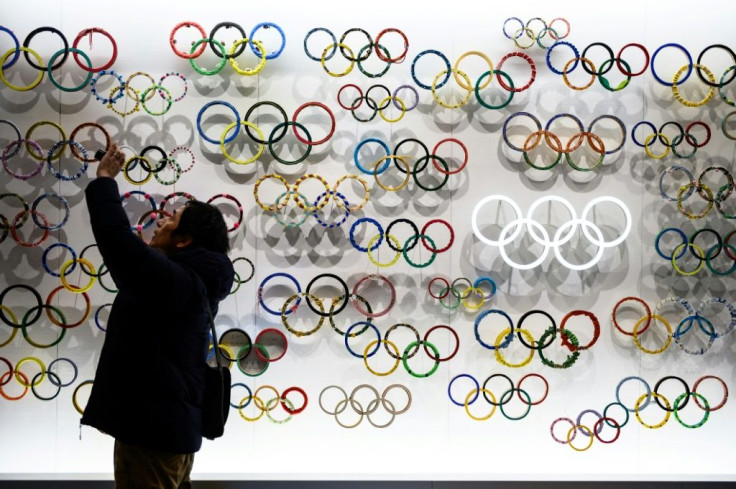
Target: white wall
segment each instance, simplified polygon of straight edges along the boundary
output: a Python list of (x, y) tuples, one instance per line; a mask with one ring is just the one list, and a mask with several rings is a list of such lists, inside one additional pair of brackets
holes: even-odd
[[(81, 122), (98, 121), (117, 139), (140, 150), (146, 144), (188, 145), (196, 155), (196, 166), (171, 187), (149, 182), (142, 188), (156, 197), (183, 190), (205, 199), (221, 191), (236, 195), (245, 208), (245, 226), (234, 236), (232, 257), (246, 256), (256, 264), (255, 278), (223, 302), (217, 321), (219, 331), (240, 326), (253, 337), (265, 327), (284, 328), (257, 305), (257, 285), (269, 274), (287, 269), (304, 287), (319, 272), (340, 273), (351, 287), (364, 275), (378, 270), (347, 241), (353, 215), (343, 227), (327, 232), (310, 217), (300, 229), (284, 232), (275, 219), (255, 206), (251, 189), (260, 176), (276, 171), (292, 181), (307, 171), (321, 174), (331, 183), (344, 174), (357, 172), (351, 159), (356, 144), (366, 137), (381, 137), (392, 147), (404, 137), (417, 137), (431, 147), (445, 137), (459, 137), (469, 149), (470, 164), (440, 192), (427, 194), (413, 184), (398, 193), (387, 193), (374, 185), (370, 203), (357, 215), (377, 218), (384, 226), (397, 217), (408, 217), (421, 224), (436, 216), (453, 223), (456, 243), (427, 269), (414, 269), (403, 261), (383, 271), (396, 284), (399, 300), (390, 314), (375, 321), (381, 332), (397, 322), (411, 322), (422, 333), (439, 322), (452, 325), (461, 337), (460, 353), (428, 379), (414, 379), (400, 367), (391, 377), (377, 378), (344, 350), (342, 339), (326, 325), (314, 335), (299, 339), (287, 333), (289, 353), (260, 377), (249, 378), (234, 370), (234, 379), (251, 385), (302, 386), (309, 395), (309, 408), (286, 425), (245, 422), (233, 411), (223, 440), (205, 443), (194, 464), (197, 477), (235, 479), (353, 478), (358, 479), (733, 479), (734, 404), (730, 402), (699, 429), (685, 429), (673, 419), (660, 430), (648, 430), (631, 418), (617, 442), (578, 453), (551, 440), (550, 422), (562, 416), (575, 418), (582, 409), (601, 409), (614, 400), (615, 387), (624, 376), (639, 375), (653, 384), (664, 375), (679, 375), (691, 384), (703, 374), (717, 375), (734, 387), (733, 336), (718, 340), (706, 356), (688, 356), (674, 346), (658, 357), (642, 353), (612, 328), (608, 317), (619, 298), (637, 294), (651, 305), (674, 293), (694, 303), (716, 294), (734, 301), (732, 277), (718, 278), (704, 271), (693, 277), (680, 277), (654, 252), (653, 239), (661, 229), (674, 225), (690, 232), (707, 225), (727, 234), (733, 226), (714, 213), (692, 224), (659, 196), (657, 182), (665, 165), (682, 164), (699, 171), (711, 165), (733, 168), (734, 146), (720, 131), (720, 121), (731, 109), (716, 96), (705, 108), (685, 108), (648, 72), (617, 93), (606, 92), (598, 83), (584, 92), (574, 92), (546, 67), (542, 49), (529, 49), (539, 73), (531, 89), (516, 96), (510, 107), (491, 112), (474, 101), (455, 111), (437, 107), (428, 91), (420, 90), (420, 106), (397, 123), (359, 123), (336, 104), (336, 91), (347, 81), (367, 89), (374, 81), (392, 87), (411, 82), (410, 61), (423, 49), (440, 49), (452, 62), (467, 50), (482, 50), (495, 62), (516, 47), (500, 32), (505, 18), (566, 17), (573, 27), (569, 40), (581, 50), (591, 42), (605, 41), (617, 52), (625, 43), (640, 42), (652, 52), (667, 41), (684, 44), (695, 58), (710, 43), (733, 45), (730, 6), (717, 11), (684, 2), (620, 2), (593, 7), (579, 2), (526, 2), (515, 7), (431, 2), (412, 6), (380, 1), (351, 6), (330, 2), (217, 3), (182, 1), (175, 4), (134, 1), (116, 6), (90, 2), (32, 1), (12, 9), (4, 4), (1, 23), (22, 39), (37, 26), (57, 26), (71, 41), (84, 27), (101, 26), (116, 36), (119, 56), (113, 68), (125, 76), (143, 70), (157, 79), (170, 70), (181, 72), (190, 83), (186, 97), (161, 118), (141, 113), (122, 119), (93, 98), (89, 91), (62, 94), (46, 79), (34, 91), (17, 92), (0, 85), (0, 117), (12, 120), (23, 132), (38, 120), (56, 120), (68, 133)], [(607, 252), (599, 265), (587, 272), (569, 272), (550, 257), (534, 271), (516, 272), (504, 264), (498, 252), (474, 238), (469, 219), (475, 203), (492, 192), (511, 196), (524, 211), (541, 195), (562, 195), (579, 211), (595, 196), (612, 195), (626, 202), (635, 222), (626, 244)], [(628, 138), (622, 153), (607, 159), (595, 176), (583, 178), (562, 163), (552, 172), (525, 171), (525, 163), (502, 142), (503, 120), (516, 111), (529, 111), (544, 121), (561, 112), (573, 112), (586, 124), (600, 114), (616, 114), (630, 129), (637, 121), (706, 121), (713, 130), (712, 141), (691, 160), (652, 160)], [(535, 359), (521, 370), (504, 367), (473, 338), (474, 312), (449, 312), (427, 297), (426, 284), (437, 274), (450, 278), (490, 276), (499, 284), (499, 293), (487, 306), (506, 310), (515, 321), (530, 308), (546, 309), (558, 320), (572, 309), (589, 309), (599, 317), (602, 329), (600, 341), (569, 370), (552, 370)], [(95, 477), (111, 475), (112, 440), (88, 428), (80, 430), (69, 387), (47, 404), (29, 396), (17, 402), (0, 401), (0, 473), (4, 477)], [(322, 101), (334, 111), (338, 127), (330, 142), (314, 148), (306, 164), (286, 168), (265, 153), (254, 165), (234, 166), (196, 132), (196, 115), (210, 100), (228, 100), (243, 114), (258, 100), (276, 101), (291, 115), (303, 102)], [(287, 49), (256, 77), (239, 77), (228, 65), (216, 77), (201, 76), (169, 49), (168, 36), (175, 23), (193, 19), (208, 30), (224, 19), (241, 23), (248, 33), (257, 22), (272, 21), (285, 29)], [(376, 81), (356, 71), (341, 79), (331, 78), (302, 51), (304, 35), (314, 27), (328, 27), (338, 36), (349, 27), (362, 27), (374, 35), (388, 26), (402, 29), (411, 41), (407, 60)], [(508, 421), (497, 412), (488, 422), (474, 422), (447, 399), (448, 380), (463, 372), (482, 379), (499, 371), (516, 380), (533, 371), (549, 379), (550, 396), (521, 421)], [(347, 431), (318, 408), (319, 392), (334, 383), (348, 390), (365, 382), (381, 389), (398, 382), (412, 389), (413, 406), (384, 431), (364, 423)], [(94, 169), (76, 182), (59, 182), (47, 173), (25, 182), (0, 176), (2, 189), (32, 198), (52, 189), (68, 198), (72, 212), (70, 222), (43, 245), (63, 240), (79, 251), (92, 241), (82, 193)], [(80, 367), (79, 381), (92, 378), (103, 336), (91, 320), (70, 332), (58, 347), (37, 351), (19, 337), (0, 352), (12, 362), (33, 354), (47, 363), (57, 357), (71, 357)], [(42, 248), (21, 248), (9, 239), (2, 243), (0, 285), (30, 283), (45, 297), (59, 282), (41, 269)], [(622, 228), (621, 214), (604, 208), (596, 218), (610, 239)], [(657, 72), (674, 73), (684, 62), (676, 51), (664, 51), (657, 59)], [(555, 205), (536, 215), (550, 230), (564, 222), (564, 210)], [(43, 35), (31, 44), (46, 59), (61, 46), (55, 38)], [(68, 294), (61, 297), (62, 310), (75, 318), (82, 301)], [(732, 63), (721, 53), (710, 53), (717, 78)], [(316, 112), (306, 118), (316, 137), (323, 132), (326, 120)], [(462, 67), (475, 79), (485, 68), (475, 58), (466, 58)], [(18, 292), (5, 303), (19, 313), (27, 310), (27, 298)], [(90, 292), (94, 309), (113, 297), (96, 285)], [(271, 306), (286, 298), (289, 291), (280, 286), (266, 295)], [(702, 86), (690, 80), (682, 91), (695, 98), (702, 94)], [(12, 71), (11, 80), (30, 82), (32, 70)], [(228, 111), (213, 110), (210, 122), (221, 127)], [(437, 72), (431, 62), (420, 66), (426, 81)], [(517, 80), (528, 72), (520, 64), (509, 72)], [(38, 136), (48, 144), (57, 136), (44, 128)], [(298, 315), (304, 327), (313, 319), (304, 307)], [(95, 35), (95, 50), (106, 50), (105, 40)], [(607, 144), (614, 144), (615, 130), (604, 129)], [(3, 146), (11, 137), (6, 127), (0, 127)], [(2, 35), (0, 52), (10, 48), (8, 36)], [(249, 151), (240, 138), (234, 151)], [(437, 346), (450, 348), (451, 341), (442, 337)], [(592, 252), (581, 243), (578, 258)], [(394, 336), (401, 349), (408, 338)], [(416, 359), (417, 371), (430, 363)], [(121, 188), (134, 188), (120, 178)]]

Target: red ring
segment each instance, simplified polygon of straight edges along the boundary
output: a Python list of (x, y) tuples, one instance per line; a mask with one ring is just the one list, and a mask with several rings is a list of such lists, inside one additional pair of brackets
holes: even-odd
[[(24, 397), (27, 393), (32, 383), (28, 381), (28, 377), (21, 371), (16, 370), (12, 370), (7, 372), (0, 377), (0, 395), (7, 400), (11, 401), (15, 401), (20, 399)], [(9, 378), (8, 381), (4, 381), (4, 377), (8, 376), (12, 378), (13, 374), (22, 376), (26, 384), (20, 383), (25, 386), (25, 389), (21, 395), (15, 397), (7, 395), (1, 387), (11, 380)]]
[[(545, 385), (545, 393), (539, 401), (529, 403), (529, 405), (536, 405), (540, 404), (545, 400), (548, 395), (549, 391), (549, 386), (548, 382), (542, 375), (535, 373), (529, 373), (521, 378), (518, 382), (516, 386), (518, 390), (517, 395), (524, 404), (528, 404), (522, 397), (520, 393), (521, 391), (521, 385), (524, 380), (529, 377), (536, 377), (541, 378)], [(562, 335), (563, 337), (566, 335)]]
[(301, 142), (308, 145), (313, 146), (321, 144), (329, 140), (334, 133), (336, 128), (335, 118), (333, 112), (325, 105), (319, 102), (313, 101), (315, 102), (308, 102), (299, 107), (294, 113), (291, 120), (296, 123), (298, 114), (305, 108), (311, 106), (317, 106), (323, 108), (329, 115), (331, 119), (331, 129), (325, 138), (321, 140), (312, 142), (300, 136), (297, 131), (297, 125), (293, 124), (293, 131), (297, 139)]
[[(434, 219), (427, 222), (423, 227), (420, 233), (423, 246), (429, 251), (433, 253), (441, 253), (447, 251), (451, 247), (454, 242), (454, 231), (451, 225), (447, 222), (441, 219)], [(426, 234), (425, 232), (429, 226), (434, 223), (440, 223), (445, 225), (449, 229), (450, 233), (450, 239), (448, 244), (443, 248), (439, 249), (435, 249), (428, 245), (425, 238)]]
[[(728, 389), (726, 383), (720, 378), (716, 376), (711, 375), (707, 375), (698, 379), (694, 384), (692, 390), (693, 393), (697, 393), (697, 388), (701, 382), (706, 379), (713, 379), (719, 381), (723, 387), (724, 395), (723, 399), (721, 403), (714, 407), (710, 407), (708, 412), (712, 412), (722, 408), (725, 404), (728, 398)], [(697, 399), (697, 396), (693, 396), (697, 405), (702, 409), (705, 410), (705, 407), (701, 405)], [(1, 381), (0, 385), (2, 385)]]
[[(708, 124), (702, 121), (692, 121), (685, 129), (685, 137), (690, 145), (696, 148), (699, 148), (704, 146), (710, 141), (711, 137), (711, 130)], [(699, 144), (695, 141), (691, 141), (692, 138), (689, 134), (690, 129), (695, 125), (699, 125), (705, 128), (707, 136), (703, 142)]]
[(576, 346), (571, 343), (567, 335), (562, 335), (562, 344), (566, 346), (571, 351), (575, 351), (586, 350), (593, 346), (597, 341), (600, 335), (600, 324), (598, 318), (591, 312), (583, 310), (574, 310), (567, 314), (562, 320), (560, 324), (560, 330), (563, 330), (567, 321), (572, 317), (579, 316), (585, 316), (590, 319), (594, 329), (594, 335), (592, 340), (586, 346)]
[[(302, 388), (294, 386), (286, 389), (280, 396), (281, 402), (282, 407), (290, 414), (298, 414), (302, 412), (306, 407), (308, 403), (308, 398), (306, 392)], [(302, 395), (303, 399), (303, 403), (301, 407), (292, 409), (287, 406), (285, 402), (286, 395), (291, 392), (297, 392)]]
[[(77, 323), (71, 324), (63, 324), (54, 318), (52, 316), (50, 309), (46, 309), (47, 316), (52, 323), (62, 328), (68, 329), (76, 327), (86, 322), (91, 310), (91, 304), (90, 299), (86, 292), (82, 292), (81, 295), (83, 296), (86, 303), (86, 308), (81, 319)], [(52, 299), (56, 294), (58, 292), (66, 288), (62, 285), (54, 289), (48, 296), (46, 300), (46, 305), (51, 306)]]
[(638, 302), (644, 306), (647, 316), (647, 320), (646, 324), (643, 329), (640, 330), (636, 333), (640, 334), (644, 332), (649, 326), (651, 322), (652, 317), (651, 310), (646, 302), (642, 299), (633, 296), (629, 296), (622, 299), (615, 305), (611, 316), (613, 324), (620, 332), (628, 336), (632, 336), (633, 338), (634, 333), (625, 331), (619, 325), (616, 319), (616, 312), (619, 307), (625, 302), (630, 301)]
[(192, 53), (186, 53), (177, 49), (176, 46), (176, 42), (174, 38), (177, 31), (182, 27), (195, 27), (200, 32), (202, 40), (208, 38), (207, 34), (201, 25), (193, 22), (185, 21), (176, 25), (171, 32), (169, 42), (175, 54), (180, 57), (186, 59), (192, 59), (201, 55), (204, 51), (208, 43), (202, 42), (196, 52)]
[[(364, 95), (362, 89), (358, 86), (354, 84), (346, 84), (340, 88), (337, 95), (337, 99), (338, 103), (343, 109), (351, 111), (357, 110), (362, 104)], [(352, 87), (358, 90), (360, 97), (356, 100), (358, 100), (358, 104), (350, 107), (345, 106), (341, 101), (340, 96), (343, 90), (349, 87)]]
[[(8, 369), (6, 373), (10, 373), (11, 374), (8, 379), (4, 382), (0, 381), (0, 386), (7, 385), (5, 384), (9, 383), (12, 377), (12, 374), (14, 370), (12, 363), (4, 357), (0, 357), (0, 361), (5, 363), (7, 365)], [(1, 380), (5, 375), (4, 373), (0, 378)]]
[[(260, 360), (267, 362), (274, 362), (281, 359), (286, 353), (288, 347), (288, 343), (287, 339), (283, 333), (277, 329), (273, 328), (268, 328), (263, 330), (256, 336), (255, 343), (252, 347), (255, 347), (256, 355)], [(266, 357), (262, 354), (257, 346), (262, 335), (267, 332), (275, 333), (283, 339), (283, 353), (279, 356), (274, 358)]]
[[(409, 47), (409, 42), (407, 37), (401, 30), (394, 28), (387, 28), (380, 32), (375, 39), (374, 44), (374, 49), (379, 59), (387, 63), (401, 63), (405, 60), (408, 53)], [(396, 32), (403, 38), (404, 42), (404, 50), (401, 55), (395, 58), (388, 58), (383, 55), (380, 51), (379, 46), (379, 41), (382, 36), (389, 32)]]
[[(454, 329), (447, 325), (435, 325), (426, 332), (422, 340), (424, 347), (425, 352), (431, 360), (438, 362), (442, 362), (447, 361), (453, 358), (458, 352), (460, 343), (458, 334)], [(449, 356), (445, 358), (435, 358), (430, 352), (426, 343), (427, 343), (430, 333), (437, 329), (445, 329), (450, 331), (454, 337), (455, 341), (455, 348)]]
[[(428, 285), (428, 292), (431, 297), (435, 299), (441, 300), (449, 294), (450, 286), (449, 282), (443, 277), (437, 277), (432, 278)], [(446, 286), (443, 290), (445, 290), (445, 294), (441, 295), (442, 296), (437, 296), (433, 294), (431, 288), (433, 283), (438, 280), (443, 281)]]
[[(34, 247), (39, 245), (47, 239), (49, 235), (49, 230), (48, 221), (46, 217), (38, 211), (32, 210), (23, 210), (15, 216), (12, 223), (10, 227), (11, 234), (13, 238), (19, 245), (27, 247)], [(27, 242), (21, 241), (17, 234), (17, 222), (20, 216), (26, 213), (31, 213), (31, 215), (35, 214), (41, 218), (44, 222), (44, 233), (40, 239), (36, 242), (31, 243)]]
[(496, 67), (496, 71), (500, 72), (503, 64), (506, 60), (512, 57), (519, 57), (527, 61), (531, 69), (531, 74), (529, 82), (521, 88), (512, 88), (505, 82), (500, 73), (496, 75), (500, 85), (506, 91), (518, 93), (523, 91), (529, 88), (535, 80), (537, 72), (535, 64), (532, 58), (524, 52), (512, 52), (505, 55), (499, 62)]
[(111, 34), (110, 34), (102, 28), (94, 27), (93, 28), (85, 29), (79, 32), (73, 43), (73, 48), (78, 49), (78, 45), (84, 35), (89, 35), (91, 40), (92, 33), (97, 33), (101, 34), (109, 39), (112, 45), (113, 51), (111, 58), (106, 64), (98, 68), (92, 68), (88, 67), (80, 61), (79, 56), (77, 52), (73, 52), (75, 60), (79, 67), (88, 72), (96, 73), (106, 69), (113, 65), (117, 57), (117, 45)]
[(736, 230), (734, 230), (729, 233), (724, 240), (724, 246), (727, 256), (732, 259), (736, 261), (736, 255), (734, 255), (730, 252), (729, 248), (730, 240), (736, 232)]
[[(619, 70), (623, 75), (633, 77), (641, 75), (649, 69), (650, 57), (648, 50), (642, 45), (637, 43), (629, 43), (622, 47), (617, 56), (616, 60), (617, 66)], [(644, 54), (646, 58), (643, 69), (639, 72), (635, 73), (631, 73), (626, 70), (625, 69), (621, 62), (622, 56), (623, 51), (629, 47), (638, 47)]]
[[(600, 442), (608, 444), (608, 443), (612, 443), (617, 440), (620, 435), (621, 429), (620, 425), (615, 419), (606, 417), (601, 417), (595, 424), (593, 430), (595, 436)], [(612, 422), (616, 425), (616, 431), (617, 429), (616, 436), (612, 439), (607, 441), (602, 439), (599, 435), (599, 431), (598, 429), (600, 424), (605, 420)], [(600, 430), (602, 432), (602, 426)]]
[(444, 143), (450, 142), (454, 142), (458, 144), (462, 149), (464, 153), (464, 160), (462, 164), (455, 170), (451, 171), (445, 170), (439, 166), (435, 158), (432, 158), (434, 167), (441, 173), (449, 175), (458, 173), (464, 169), (468, 162), (469, 155), (466, 147), (460, 140), (453, 138), (447, 138), (438, 142), (433, 149), (431, 153), (435, 156), (438, 156), (437, 153), (438, 148)]

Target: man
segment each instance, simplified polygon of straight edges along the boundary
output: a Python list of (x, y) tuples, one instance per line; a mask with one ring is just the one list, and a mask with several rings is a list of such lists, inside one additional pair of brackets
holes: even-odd
[(117, 488), (167, 488), (190, 487), (189, 477), (195, 452), (201, 448), (202, 405), (206, 356), (209, 337), (210, 309), (214, 318), (219, 302), (231, 291), (234, 275), (232, 264), (227, 255), (229, 247), (226, 225), (220, 211), (208, 204), (193, 201), (177, 209), (172, 216), (160, 219), (149, 246), (134, 234), (123, 207), (115, 178), (120, 171), (125, 157), (114, 143), (98, 164), (97, 177), (85, 189), (92, 230), (104, 262), (119, 290), (112, 308), (91, 394), (81, 422), (115, 437), (115, 480)]

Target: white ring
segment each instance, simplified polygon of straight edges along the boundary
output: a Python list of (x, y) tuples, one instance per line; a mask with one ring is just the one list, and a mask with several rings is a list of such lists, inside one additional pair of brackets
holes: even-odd
[[(499, 245), (499, 250), (504, 261), (511, 267), (522, 270), (529, 270), (543, 263), (549, 253), (550, 246), (544, 246), (544, 251), (538, 259), (528, 264), (519, 264), (510, 259), (505, 250), (505, 245)], [(549, 236), (545, 228), (540, 224), (527, 218), (522, 218), (511, 222), (504, 227), (499, 237), (501, 240), (512, 225), (517, 225), (520, 229), (525, 223), (528, 228), (529, 225), (536, 226), (540, 229), (547, 242), (549, 242)]]
[(513, 209), (516, 215), (515, 222), (522, 218), (522, 212), (519, 206), (511, 199), (505, 196), (496, 194), (496, 195), (487, 196), (477, 203), (473, 210), (471, 221), (473, 232), (478, 239), (489, 246), (501, 246), (509, 243), (516, 239), (523, 230), (523, 226), (518, 225), (512, 236), (502, 243), (500, 239), (497, 241), (486, 238), (481, 232), (477, 223), (477, 218), (481, 208), (487, 203), (496, 200), (504, 202), (510, 205)]
[[(554, 250), (556, 259), (564, 266), (570, 270), (579, 271), (588, 269), (596, 265), (601, 259), (605, 250), (605, 246), (599, 245), (592, 240), (590, 240), (594, 245), (598, 246), (598, 251), (594, 257), (589, 262), (576, 265), (569, 262), (563, 258), (559, 247), (555, 247)], [(599, 238), (600, 243), (604, 243), (602, 233), (598, 227), (592, 222), (582, 219), (571, 220), (563, 224), (557, 231), (555, 235), (555, 241), (557, 241), (559, 235), (567, 226), (577, 228), (577, 225), (582, 225), (583, 231), (588, 226), (592, 227)]]
[[(565, 199), (561, 197), (553, 195), (545, 196), (538, 199), (530, 206), (527, 212), (527, 218), (530, 222), (533, 218), (533, 214), (538, 206), (544, 203), (553, 201), (558, 202), (564, 205), (570, 214), (571, 220), (577, 220), (577, 214), (571, 203)], [(570, 236), (566, 236), (561, 242), (541, 242), (533, 231), (531, 227), (527, 226), (527, 228), (533, 239), (538, 243), (545, 246), (552, 246), (556, 247), (570, 240), (575, 233), (575, 229), (571, 229)]]
[(597, 243), (588, 233), (585, 227), (583, 227), (583, 232), (588, 240), (597, 246), (608, 248), (617, 246), (624, 241), (631, 231), (632, 223), (632, 216), (627, 206), (620, 199), (610, 196), (602, 196), (593, 199), (584, 208), (581, 219), (585, 221), (592, 222), (587, 220), (587, 215), (594, 206), (601, 202), (610, 202), (620, 207), (624, 213), (626, 221), (626, 225), (624, 230), (618, 238), (610, 242), (603, 241), (603, 238)]

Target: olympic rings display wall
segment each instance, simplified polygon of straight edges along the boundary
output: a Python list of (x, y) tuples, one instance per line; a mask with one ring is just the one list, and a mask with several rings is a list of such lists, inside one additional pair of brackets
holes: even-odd
[(178, 2), (177, 8), (135, 0), (112, 13), (98, 4), (40, 0), (3, 12), (0, 34), (0, 195), (0, 345), (0, 477), (111, 477), (112, 439), (79, 423), (98, 360), (115, 285), (105, 272), (88, 225), (83, 190), (96, 171), (95, 152), (118, 140), (128, 155), (119, 183), (132, 231), (148, 241), (155, 219), (193, 197), (219, 206), (227, 219), (237, 280), (215, 319), (222, 353), (233, 367), (232, 409), (224, 438), (206, 443), (195, 459), (195, 477), (238, 479), (683, 479), (736, 480), (733, 461), (736, 406), (727, 394), (734, 386), (736, 308), (733, 176), (735, 156), (733, 6), (713, 15), (689, 3), (620, 2), (604, 9), (581, 9), (577, 2), (529, 2), (516, 6), (426, 4), (418, 8), (380, 1), (358, 11), (327, 2), (258, 4)]

